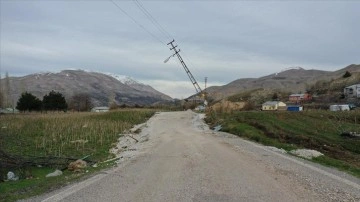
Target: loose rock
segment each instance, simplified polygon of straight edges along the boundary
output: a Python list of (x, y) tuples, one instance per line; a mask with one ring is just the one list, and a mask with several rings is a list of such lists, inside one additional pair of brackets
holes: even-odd
[(46, 175), (46, 177), (54, 177), (59, 176), (63, 174), (61, 170), (56, 169), (55, 171)]
[(16, 181), (20, 178), (19, 177), (15, 175), (12, 171), (9, 171), (7, 174), (7, 180), (12, 181)]

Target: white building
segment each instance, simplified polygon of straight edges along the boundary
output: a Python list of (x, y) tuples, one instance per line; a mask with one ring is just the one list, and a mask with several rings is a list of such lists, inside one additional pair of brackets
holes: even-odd
[(349, 105), (345, 104), (340, 104), (338, 105), (330, 105), (330, 111), (350, 111), (350, 109)]
[(8, 114), (15, 113), (19, 113), (19, 110), (18, 110), (14, 108), (3, 108), (5, 109), (0, 108), (0, 114)]
[(262, 110), (266, 111), (273, 110), (286, 110), (286, 104), (284, 102), (276, 101), (269, 101), (262, 104)]
[(354, 97), (356, 98), (360, 98), (360, 84), (354, 84), (356, 85), (349, 86), (344, 88), (344, 94), (345, 96), (350, 98)]
[(91, 112), (108, 112), (109, 111), (109, 107), (95, 107), (91, 109)]

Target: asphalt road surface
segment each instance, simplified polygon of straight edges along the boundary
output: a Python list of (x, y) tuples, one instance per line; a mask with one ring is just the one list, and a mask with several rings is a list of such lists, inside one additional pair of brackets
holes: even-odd
[(117, 155), (124, 155), (123, 159), (116, 168), (101, 173), (84, 181), (31, 200), (40, 201), (154, 201), (158, 202), (165, 201), (266, 201), (360, 201), (360, 183), (359, 179), (338, 171), (320, 166), (293, 156), (288, 155), (225, 133), (210, 131), (203, 122), (200, 115), (190, 111), (184, 112), (172, 112), (158, 113), (147, 122), (138, 138), (144, 139), (139, 143), (132, 145), (133, 149)]

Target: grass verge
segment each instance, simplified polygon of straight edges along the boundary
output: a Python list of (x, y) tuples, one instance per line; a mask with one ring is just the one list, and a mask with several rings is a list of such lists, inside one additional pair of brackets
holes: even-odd
[(318, 111), (294, 112), (270, 112), (249, 111), (245, 112), (219, 113), (208, 112), (206, 121), (211, 125), (221, 124), (224, 132), (228, 132), (262, 144), (282, 148), (288, 151), (298, 148), (302, 148), (313, 149), (322, 152), (326, 156), (313, 159), (313, 161), (345, 171), (355, 176), (360, 177), (360, 139), (350, 138), (345, 138), (340, 135), (342, 132), (351, 131), (360, 132), (360, 111), (340, 112)]

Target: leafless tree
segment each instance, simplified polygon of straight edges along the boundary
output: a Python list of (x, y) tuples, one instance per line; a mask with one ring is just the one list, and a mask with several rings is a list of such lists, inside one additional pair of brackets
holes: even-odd
[(85, 93), (76, 93), (70, 98), (69, 103), (69, 109), (75, 110), (78, 111), (89, 111), (92, 107), (91, 99), (89, 94)]

